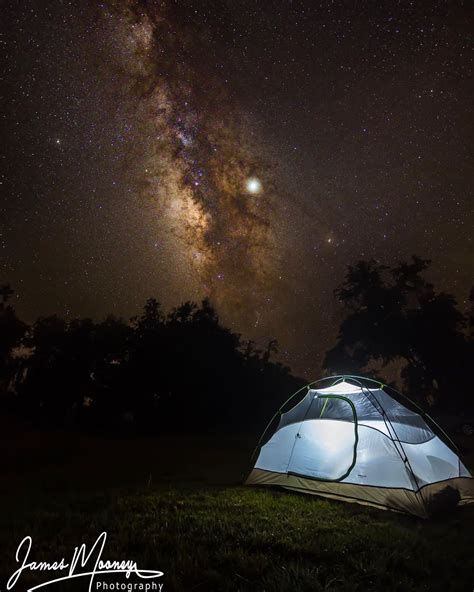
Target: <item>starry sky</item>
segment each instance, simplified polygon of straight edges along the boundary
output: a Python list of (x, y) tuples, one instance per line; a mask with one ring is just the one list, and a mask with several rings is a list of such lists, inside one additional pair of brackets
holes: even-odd
[(343, 312), (332, 291), (342, 281), (347, 265), (370, 257), (390, 265), (414, 253), (433, 260), (431, 274), (438, 287), (455, 294), (462, 308), (466, 306), (474, 269), (472, 253), (472, 14), (467, 2), (321, 2), (297, 0), (112, 0), (105, 2), (86, 0), (8, 0), (1, 5), (6, 78), (2, 116), (3, 159), (0, 210), (0, 247), (1, 283), (10, 282), (16, 292), (14, 305), (24, 320), (55, 313), (65, 317), (90, 316), (99, 319), (110, 313), (127, 318), (137, 313), (147, 297), (155, 296), (167, 309), (185, 300), (210, 297), (225, 324), (260, 344), (274, 337), (280, 342), (280, 358), (300, 374), (317, 378), (324, 353), (333, 344)]

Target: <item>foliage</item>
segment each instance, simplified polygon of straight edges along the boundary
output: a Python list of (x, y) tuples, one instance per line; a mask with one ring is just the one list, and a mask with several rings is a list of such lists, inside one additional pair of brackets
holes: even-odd
[(26, 325), (18, 318), (14, 309), (7, 302), (14, 293), (10, 286), (7, 284), (0, 286), (0, 386), (0, 390), (7, 390), (14, 375), (17, 370), (17, 362), (12, 354), (15, 348), (19, 346), (26, 330)]
[[(25, 332), (26, 326), (16, 323), (22, 330), (3, 343), (6, 358), (10, 356), (13, 345), (20, 344), (29, 352), (19, 360), (20, 368), (16, 375), (15, 386), (17, 406), (35, 419), (56, 423), (66, 422), (94, 428), (157, 430), (179, 428), (199, 431), (218, 424), (222, 429), (242, 423), (243, 429), (259, 429), (278, 404), (302, 383), (290, 374), (290, 369), (271, 359), (278, 345), (273, 339), (263, 351), (222, 325), (210, 301), (204, 300), (200, 305), (187, 301), (165, 315), (158, 300), (150, 299), (146, 303), (141, 314), (128, 322), (112, 316), (98, 323), (90, 319), (76, 319), (68, 322), (56, 316), (40, 318)], [(11, 308), (7, 312), (16, 319)]]
[(424, 278), (423, 274), (431, 262), (414, 256), (410, 262), (404, 262), (392, 268), (373, 261), (361, 261), (349, 267), (344, 283), (334, 292), (349, 312), (341, 325), (336, 345), (326, 355), (324, 365), (328, 370), (343, 373), (362, 373), (377, 364), (383, 367), (390, 363), (401, 359), (406, 363), (401, 373), (405, 390), (415, 398), (430, 396), (442, 400), (444, 404), (468, 404), (467, 373), (468, 362), (472, 354), (472, 344), (466, 335), (467, 318), (458, 310), (455, 298), (443, 292), (436, 292), (433, 285)]

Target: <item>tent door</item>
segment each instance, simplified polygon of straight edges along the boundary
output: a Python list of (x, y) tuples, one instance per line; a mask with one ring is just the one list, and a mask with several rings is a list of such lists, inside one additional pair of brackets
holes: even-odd
[(358, 439), (357, 418), (355, 407), (351, 400), (345, 397), (337, 395), (320, 395), (316, 394), (313, 399), (295, 437), (293, 449), (288, 466), (288, 474), (324, 481), (341, 481), (348, 476), (355, 465)]

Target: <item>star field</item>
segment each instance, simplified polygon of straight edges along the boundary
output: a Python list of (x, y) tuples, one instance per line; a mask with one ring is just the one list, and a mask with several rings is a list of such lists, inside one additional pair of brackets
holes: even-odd
[(109, 313), (131, 317), (149, 296), (157, 296), (168, 308), (184, 300), (210, 296), (225, 323), (257, 342), (275, 338), (280, 342), (281, 358), (301, 374), (317, 376), (323, 354), (332, 344), (343, 313), (332, 295), (348, 264), (371, 257), (389, 264), (415, 253), (433, 260), (432, 279), (465, 306), (472, 281), (472, 83), (472, 13), (464, 2), (356, 4), (274, 1), (53, 1), (28, 0), (4, 4), (6, 75), (6, 100), (2, 120), (6, 149), (2, 178), (0, 244), (2, 277), (16, 289), (16, 309), (28, 320), (47, 314), (101, 317)]

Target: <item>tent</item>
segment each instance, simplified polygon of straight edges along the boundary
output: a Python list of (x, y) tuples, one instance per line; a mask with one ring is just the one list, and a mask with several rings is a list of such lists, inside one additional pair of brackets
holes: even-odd
[(426, 518), (438, 509), (474, 502), (474, 480), (459, 458), (456, 447), (436, 423), (411, 401), (389, 387), (372, 380), (351, 376), (337, 376), (317, 381), (298, 391), (281, 407), (265, 430), (255, 452), (256, 462), (246, 482), (250, 485), (279, 486), (295, 491), (369, 505), (415, 515)]

